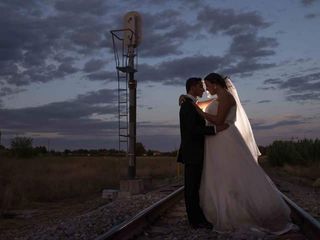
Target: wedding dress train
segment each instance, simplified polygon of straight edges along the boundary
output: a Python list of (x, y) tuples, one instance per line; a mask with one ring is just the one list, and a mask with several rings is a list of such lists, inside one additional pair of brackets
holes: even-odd
[[(215, 231), (219, 231), (224, 232), (245, 229), (253, 229), (276, 234), (281, 234), (290, 230), (293, 226), (290, 219), (290, 210), (280, 195), (278, 190), (257, 162), (249, 148), (245, 138), (241, 133), (235, 124), (236, 118), (237, 106), (233, 106), (230, 110), (225, 121), (231, 126), (226, 130), (221, 132), (214, 136), (206, 136), (205, 145), (205, 154), (202, 177), (200, 188), (200, 205), (208, 221), (212, 223)], [(217, 115), (218, 101), (214, 101), (206, 108), (206, 112)]]

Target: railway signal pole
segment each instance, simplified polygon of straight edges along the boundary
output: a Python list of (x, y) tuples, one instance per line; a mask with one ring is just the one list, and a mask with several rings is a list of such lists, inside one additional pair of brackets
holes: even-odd
[[(114, 30), (111, 31), (113, 41), (113, 45), (118, 79), (118, 103), (119, 149), (120, 151), (123, 146), (121, 145), (125, 144), (128, 161), (128, 180), (136, 180), (136, 127), (137, 117), (136, 119), (137, 98), (136, 94), (137, 84), (134, 75), (137, 70), (136, 64), (137, 54), (136, 50), (141, 41), (141, 17), (139, 13), (135, 12), (128, 12), (124, 17), (124, 29)], [(131, 184), (135, 181), (132, 181), (127, 184)]]

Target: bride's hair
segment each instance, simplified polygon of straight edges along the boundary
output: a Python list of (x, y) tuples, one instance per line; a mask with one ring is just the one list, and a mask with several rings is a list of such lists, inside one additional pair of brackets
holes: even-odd
[(211, 83), (217, 84), (224, 88), (224, 89), (228, 89), (228, 87), (226, 81), (227, 77), (222, 77), (220, 74), (216, 73), (211, 73), (209, 74), (203, 79), (210, 82)]

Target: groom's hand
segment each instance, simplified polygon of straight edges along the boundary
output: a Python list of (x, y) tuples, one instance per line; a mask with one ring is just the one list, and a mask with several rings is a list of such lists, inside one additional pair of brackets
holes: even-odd
[(223, 124), (221, 125), (217, 125), (216, 127), (216, 131), (219, 132), (223, 131), (229, 127), (229, 125), (227, 124)]
[(181, 106), (184, 101), (185, 103), (186, 97), (186, 95), (180, 95), (179, 100), (179, 106)]

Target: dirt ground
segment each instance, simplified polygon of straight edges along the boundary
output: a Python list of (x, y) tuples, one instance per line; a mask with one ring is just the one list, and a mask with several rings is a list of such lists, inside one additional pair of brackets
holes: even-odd
[[(36, 227), (40, 224), (50, 226), (58, 224), (68, 218), (81, 215), (89, 212), (101, 206), (110, 202), (111, 200), (103, 199), (99, 193), (85, 198), (67, 199), (59, 202), (43, 203), (36, 203), (27, 209), (19, 210), (14, 210), (4, 213), (0, 218), (0, 239), (11, 239), (23, 237), (25, 233)], [(320, 220), (320, 188), (313, 187), (311, 179), (301, 177), (293, 176), (289, 174), (281, 168), (272, 168), (268, 166), (264, 166), (265, 170), (281, 191), (316, 218)]]

